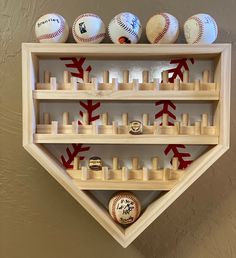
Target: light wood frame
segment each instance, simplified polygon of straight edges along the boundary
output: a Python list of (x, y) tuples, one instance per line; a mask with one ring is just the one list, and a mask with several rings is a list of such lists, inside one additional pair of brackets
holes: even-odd
[[(199, 45), (152, 45), (148, 44), (126, 45), (102, 44), (96, 45), (60, 44), (45, 44), (23, 43), (22, 47), (23, 91), (23, 146), (87, 211), (125, 248), (140, 234), (192, 184), (229, 148), (230, 108), (231, 51), (231, 44)], [(215, 74), (214, 79), (217, 92), (208, 95), (205, 93), (193, 96), (190, 91), (183, 95), (174, 93), (174, 95), (168, 91), (164, 91), (155, 98), (151, 95), (147, 95), (146, 100), (150, 99), (191, 100), (214, 100), (215, 107), (214, 112), (214, 125), (217, 131), (217, 143), (204, 154), (194, 162), (187, 168), (182, 180), (164, 195), (150, 204), (145, 210), (139, 219), (130, 226), (125, 229), (114, 222), (109, 215), (107, 210), (98, 203), (85, 191), (79, 189), (67, 173), (62, 165), (43, 146), (36, 142), (34, 138), (38, 117), (38, 105), (39, 99), (69, 99), (80, 98), (77, 93), (65, 91), (55, 92), (47, 93), (49, 92), (35, 91), (34, 88), (38, 79), (38, 58), (53, 56), (78, 56), (80, 55), (102, 59), (108, 59), (112, 58), (119, 59), (125, 58), (132, 59), (161, 59), (173, 57), (194, 57), (206, 59), (214, 59), (215, 63)], [(110, 97), (105, 96), (101, 98), (83, 93), (80, 99), (105, 99)], [(133, 99), (130, 95), (126, 95), (122, 93), (124, 95), (114, 96), (114, 99)], [(142, 99), (141, 95), (137, 95), (135, 99)]]

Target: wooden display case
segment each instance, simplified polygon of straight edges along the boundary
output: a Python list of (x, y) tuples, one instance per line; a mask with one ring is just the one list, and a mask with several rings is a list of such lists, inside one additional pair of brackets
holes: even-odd
[[(24, 43), (22, 47), (23, 91), (23, 146), (104, 228), (125, 248), (196, 180), (229, 148), (230, 106), (230, 88), (231, 48), (230, 44), (198, 45), (157, 45), (143, 44), (131, 45), (97, 44), (86, 45), (70, 44), (46, 44)], [(62, 123), (51, 120), (50, 113), (44, 113), (40, 122), (40, 101), (50, 101), (58, 101), (91, 100), (108, 101), (145, 102), (161, 100), (172, 100), (190, 103), (199, 103), (208, 102), (212, 104), (213, 113), (211, 122), (207, 113), (201, 114), (201, 120), (190, 124), (189, 113), (183, 113), (181, 119), (172, 125), (167, 124), (168, 114), (163, 114), (161, 125), (154, 121), (151, 125), (146, 113), (142, 114), (143, 135), (129, 135), (128, 113), (121, 113), (121, 122), (115, 120), (109, 123), (107, 113), (101, 114), (101, 124), (87, 122), (86, 113), (83, 118), (83, 124), (79, 124), (76, 120), (69, 122), (69, 115), (67, 111), (62, 114)], [(112, 160), (112, 167), (103, 166), (100, 172), (93, 173), (85, 166), (80, 166), (79, 157), (74, 158), (73, 168), (66, 170), (59, 161), (43, 144), (67, 144), (69, 143), (103, 144), (154, 145), (169, 144), (204, 145), (209, 146), (208, 150), (195, 160), (189, 167), (184, 170), (178, 168), (178, 161), (175, 157), (170, 168), (160, 168), (157, 161), (158, 157), (152, 157), (152, 167), (138, 166), (138, 158), (132, 158), (132, 168), (120, 167), (115, 156)], [(70, 77), (67, 70), (63, 73), (63, 81), (59, 83), (56, 77), (52, 77), (47, 71), (44, 75), (44, 82), (39, 83), (39, 74), (40, 60), (61, 57), (80, 56), (105, 62), (112, 60), (130, 60), (135, 63), (141, 60), (149, 61), (183, 57), (187, 58), (192, 57), (201, 60), (211, 60), (214, 65), (213, 78), (211, 82), (208, 71), (204, 70), (201, 80), (190, 81), (188, 72), (184, 72), (182, 81), (176, 78), (173, 82), (169, 82), (167, 73), (163, 69), (160, 81), (154, 78), (151, 82), (148, 69), (143, 71), (141, 81), (135, 80), (129, 81), (129, 71), (124, 70), (122, 83), (116, 78), (109, 79), (109, 71), (104, 71), (101, 82), (94, 78), (89, 78), (89, 73), (85, 71), (83, 82), (78, 82), (75, 77)], [(124, 228), (113, 221), (108, 212), (90, 193), (83, 189), (118, 190), (163, 190), (167, 192), (149, 204), (138, 220), (128, 227)]]

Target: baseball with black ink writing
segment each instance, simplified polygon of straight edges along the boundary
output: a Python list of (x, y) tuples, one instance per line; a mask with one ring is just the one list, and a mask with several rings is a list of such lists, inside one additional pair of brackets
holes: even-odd
[(50, 13), (40, 17), (37, 21), (35, 25), (35, 33), (37, 40), (41, 43), (62, 43), (66, 42), (68, 37), (69, 31), (69, 27), (65, 19), (61, 15), (54, 13)]
[(105, 31), (105, 26), (102, 20), (98, 15), (91, 13), (85, 13), (77, 17), (73, 24), (72, 29), (72, 33), (74, 38), (77, 43), (99, 43), (104, 39), (106, 34)]
[(120, 224), (130, 224), (137, 220), (140, 214), (141, 210), (141, 205), (139, 200), (133, 193), (126, 191), (122, 192), (118, 192), (110, 199), (109, 204), (109, 212), (114, 221)]
[(149, 19), (146, 25), (146, 35), (150, 43), (155, 44), (170, 44), (176, 42), (177, 39), (179, 34), (179, 23), (177, 19), (172, 15), (168, 13), (161, 13), (153, 16)]
[(137, 16), (131, 13), (127, 12), (124, 12), (117, 15), (113, 18), (109, 24), (108, 28), (108, 32), (109, 36), (113, 43), (122, 44), (126, 44), (137, 43), (139, 40), (141, 36), (142, 31), (142, 27), (140, 21)]
[(184, 24), (184, 33), (187, 43), (192, 44), (210, 44), (214, 42), (216, 40), (218, 32), (218, 28), (215, 20), (209, 14), (205, 14), (201, 13), (202, 14), (198, 14), (194, 15), (187, 19), (187, 20)]

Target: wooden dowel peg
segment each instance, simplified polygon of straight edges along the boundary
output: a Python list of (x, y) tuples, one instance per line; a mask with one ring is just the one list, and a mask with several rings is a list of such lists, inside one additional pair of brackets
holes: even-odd
[(129, 70), (124, 70), (123, 73), (123, 83), (129, 83)]
[(83, 79), (84, 83), (89, 83), (89, 71), (84, 71), (83, 74)]
[(88, 170), (87, 167), (83, 166), (82, 165), (81, 172), (81, 180), (84, 180), (82, 181), (88, 180), (89, 176), (88, 174)]
[(98, 88), (98, 84), (97, 79), (98, 78), (95, 77), (91, 78), (91, 82), (93, 86), (93, 90), (97, 90)]
[(204, 127), (208, 126), (208, 115), (209, 114), (206, 113), (202, 114), (202, 117), (201, 126)]
[(182, 116), (182, 126), (188, 126), (189, 124), (189, 114), (187, 113), (183, 113)]
[(75, 170), (79, 170), (80, 166), (80, 157), (78, 156), (77, 155), (74, 159), (73, 165), (73, 169)]
[(186, 69), (183, 73), (183, 83), (189, 83), (189, 71), (187, 70)]
[(108, 167), (102, 167), (102, 180), (108, 180), (109, 178), (109, 172)]
[(51, 72), (50, 74), (50, 72), (46, 70), (45, 72), (44, 70), (44, 83), (50, 83)]
[(69, 83), (70, 79), (70, 75), (68, 71), (64, 71), (63, 76), (64, 81), (65, 85), (67, 83)]
[(108, 112), (106, 112), (102, 114), (102, 125), (108, 125)]
[(144, 70), (142, 73), (142, 82), (145, 83), (149, 83), (149, 71), (148, 70)]
[(109, 83), (109, 71), (104, 71), (103, 74), (103, 83)]
[(58, 134), (58, 121), (52, 121), (51, 124), (51, 134)]
[(198, 79), (196, 79), (194, 83), (194, 89), (195, 91), (199, 91), (200, 89), (200, 80)]
[(129, 125), (128, 124), (128, 113), (122, 113), (122, 124), (125, 126)]
[(180, 88), (180, 79), (176, 78), (175, 80), (174, 78), (174, 90), (179, 90)]
[(195, 135), (200, 135), (201, 133), (201, 122), (200, 121), (196, 121), (195, 124), (195, 128), (194, 129), (195, 131)]
[(88, 125), (89, 121), (89, 117), (87, 112), (84, 112), (83, 115), (83, 125)]
[(160, 88), (159, 78), (153, 78), (154, 90), (159, 90)]
[(156, 121), (154, 121), (153, 126), (153, 134), (156, 135), (158, 134), (159, 126), (158, 122)]
[(79, 130), (78, 125), (78, 121), (74, 120), (76, 121), (72, 121), (72, 133), (77, 134), (78, 134)]
[(98, 134), (98, 128), (96, 122), (97, 121), (93, 121), (92, 124), (92, 133), (94, 134)]
[(152, 169), (154, 170), (158, 170), (158, 157), (152, 157), (151, 162), (152, 160)]
[(202, 75), (202, 79), (203, 83), (209, 83), (210, 77), (209, 78), (210, 75), (209, 70), (204, 70)]
[(112, 124), (112, 133), (114, 134), (118, 134), (118, 122), (117, 121), (113, 121)]
[(57, 86), (56, 77), (50, 77), (50, 89), (53, 90), (57, 90)]
[(112, 78), (112, 84), (113, 90), (117, 91), (118, 89), (118, 79), (116, 78)]
[(149, 114), (145, 113), (143, 115), (143, 125), (147, 126), (149, 122)]
[(165, 168), (163, 171), (163, 180), (165, 181), (169, 180), (170, 176), (170, 169), (169, 168)]
[(128, 175), (128, 171), (127, 167), (122, 167), (122, 179), (123, 181), (127, 181), (129, 179)]
[(172, 160), (172, 166), (173, 170), (178, 170), (179, 165), (179, 161), (177, 157), (173, 157)]
[(149, 172), (147, 167), (143, 167), (142, 176), (143, 181), (148, 181), (149, 179)]
[(180, 130), (180, 122), (179, 121), (175, 121), (174, 124), (176, 132), (176, 134), (179, 134)]
[(44, 112), (43, 115), (43, 124), (50, 124), (51, 122), (50, 113), (48, 112)]
[(162, 126), (168, 126), (168, 114), (164, 113), (162, 117)]
[(139, 89), (139, 80), (137, 79), (133, 79), (133, 90), (138, 91)]
[(113, 157), (112, 162), (113, 171), (114, 170), (118, 170), (118, 157)]
[(162, 71), (161, 75), (162, 79), (163, 84), (164, 83), (168, 83), (169, 79), (168, 78), (168, 71)]
[(139, 158), (137, 157), (133, 157), (132, 160), (132, 168), (133, 170), (137, 170), (139, 167)]
[(63, 125), (68, 125), (69, 123), (69, 112), (63, 112)]
[(77, 77), (71, 77), (71, 87), (74, 91), (78, 90), (78, 81)]

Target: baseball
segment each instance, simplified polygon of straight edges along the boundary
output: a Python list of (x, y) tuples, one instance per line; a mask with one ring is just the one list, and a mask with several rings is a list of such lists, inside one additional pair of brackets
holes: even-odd
[(123, 44), (127, 44), (136, 43), (138, 42), (141, 36), (142, 31), (142, 27), (140, 22), (137, 16), (136, 16), (131, 13), (127, 12), (124, 12), (117, 15), (113, 18), (109, 24), (108, 29), (109, 36), (113, 43)]
[(139, 217), (141, 210), (141, 206), (140, 202), (134, 194), (130, 192), (118, 192), (110, 199), (109, 204), (109, 212), (111, 216), (114, 220), (115, 221), (121, 224), (130, 224), (134, 222)]
[(38, 19), (35, 25), (35, 33), (37, 40), (41, 43), (62, 43), (66, 42), (69, 33), (69, 29), (68, 25), (66, 21), (61, 15), (53, 13), (48, 14), (44, 15)]
[(184, 24), (184, 33), (187, 43), (192, 44), (209, 44), (213, 43), (216, 39), (217, 38), (218, 30), (217, 25), (215, 21), (210, 15), (206, 14), (196, 14), (187, 19), (187, 20)]
[(150, 43), (155, 44), (164, 44), (173, 43), (177, 40), (179, 33), (179, 23), (177, 19), (173, 16), (171, 14), (165, 13), (161, 13), (153, 16), (149, 19), (146, 25), (146, 35)]
[(106, 34), (105, 33), (105, 26), (101, 18), (95, 14), (90, 13), (86, 13), (77, 17), (73, 24), (72, 29), (73, 36), (76, 42), (79, 43), (100, 43), (104, 38)]

